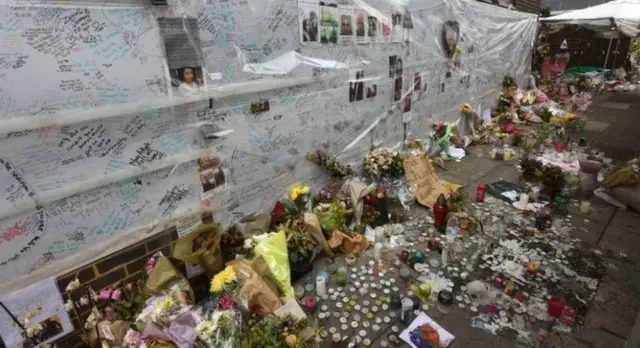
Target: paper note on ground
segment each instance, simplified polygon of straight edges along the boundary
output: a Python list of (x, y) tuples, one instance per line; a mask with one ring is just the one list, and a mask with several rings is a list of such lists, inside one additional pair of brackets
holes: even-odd
[(428, 156), (423, 155), (421, 156), (412, 156), (404, 160), (403, 165), (406, 177), (410, 184), (414, 195), (419, 203), (424, 206), (430, 207), (434, 205), (439, 195), (443, 193), (445, 197), (449, 197), (449, 195), (460, 187), (460, 185), (450, 183), (439, 178), (434, 168), (430, 162)]
[[(31, 323), (39, 323), (43, 326), (42, 337), (43, 343), (48, 343), (56, 340), (73, 331), (74, 329), (68, 314), (64, 308), (64, 303), (56, 282), (55, 278), (51, 277), (43, 280), (28, 287), (17, 291), (0, 296), (0, 300), (15, 317), (22, 322), (27, 313), (35, 311), (40, 307), (41, 311), (31, 319)], [(0, 309), (0, 335), (7, 347), (22, 347), (23, 341), (20, 329), (3, 309)]]
[(439, 346), (444, 347), (448, 347), (451, 342), (456, 338), (454, 336), (443, 328), (426, 314), (421, 314), (411, 323), (409, 327), (400, 334), (400, 338), (402, 339), (413, 348), (419, 348), (412, 343), (410, 337), (410, 333), (414, 330), (419, 326), (426, 324), (430, 326), (437, 331), (440, 339)]

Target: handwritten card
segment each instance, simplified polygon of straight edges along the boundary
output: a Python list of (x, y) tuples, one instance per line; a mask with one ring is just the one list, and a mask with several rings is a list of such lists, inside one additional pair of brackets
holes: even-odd
[(412, 156), (404, 160), (403, 165), (406, 177), (412, 188), (414, 195), (420, 204), (424, 206), (430, 207), (434, 205), (439, 195), (443, 194), (447, 197), (453, 192), (458, 189), (461, 185), (452, 184), (439, 178), (432, 165), (429, 160), (428, 156), (425, 155), (421, 156)]

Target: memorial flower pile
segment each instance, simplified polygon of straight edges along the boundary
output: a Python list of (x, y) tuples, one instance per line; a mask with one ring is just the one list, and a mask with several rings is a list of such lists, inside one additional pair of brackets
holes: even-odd
[(393, 178), (403, 174), (404, 173), (403, 160), (399, 152), (389, 148), (378, 148), (368, 153), (365, 157), (364, 169), (367, 176), (377, 179), (388, 178)]
[(240, 314), (234, 310), (219, 310), (204, 316), (195, 328), (195, 331), (202, 342), (209, 348), (233, 348), (237, 347), (241, 336), (242, 323)]

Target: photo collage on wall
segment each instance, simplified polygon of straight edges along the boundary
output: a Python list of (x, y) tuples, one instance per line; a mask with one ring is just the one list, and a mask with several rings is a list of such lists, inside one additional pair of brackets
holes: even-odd
[(391, 12), (382, 15), (369, 13), (365, 10), (356, 6), (346, 5), (338, 5), (334, 2), (314, 0), (297, 0), (301, 15), (299, 19), (300, 40), (303, 45), (348, 44), (359, 44), (401, 42), (408, 36), (407, 31), (414, 27), (410, 13), (406, 10), (399, 12)]
[(203, 66), (204, 62), (202, 53), (197, 18), (167, 17), (159, 17), (158, 23), (164, 44), (166, 59), (166, 72), (167, 80), (171, 82), (169, 90), (170, 96), (184, 97), (195, 95), (207, 89), (206, 80), (204, 77)]

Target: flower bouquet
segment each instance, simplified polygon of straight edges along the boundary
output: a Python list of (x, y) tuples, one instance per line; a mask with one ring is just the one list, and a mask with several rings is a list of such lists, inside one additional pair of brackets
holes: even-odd
[(151, 314), (151, 319), (156, 323), (166, 327), (170, 326), (172, 321), (175, 319), (181, 314), (185, 312), (189, 309), (188, 305), (184, 299), (175, 295), (170, 295), (160, 298), (158, 298)]
[(378, 148), (366, 154), (365, 158), (364, 169), (366, 175), (375, 179), (392, 178), (402, 175), (404, 173), (403, 160), (399, 152), (389, 148)]
[(277, 348), (305, 348), (314, 346), (314, 338), (317, 332), (315, 323), (309, 317), (298, 319), (288, 314), (283, 316), (251, 317), (245, 327), (239, 347), (246, 347)]
[(128, 282), (123, 285), (118, 283), (111, 287), (101, 290), (98, 294), (98, 300), (108, 303), (104, 310), (105, 315), (111, 319), (117, 319), (130, 321), (135, 319), (136, 314), (144, 307), (145, 302), (145, 298), (142, 293), (147, 278), (146, 274), (140, 277), (135, 282)]
[(222, 310), (213, 312), (209, 315), (204, 316), (196, 327), (195, 330), (200, 340), (209, 348), (233, 348), (237, 347), (241, 336), (241, 317), (239, 313), (233, 310)]
[(289, 226), (284, 228), (286, 236), (290, 264), (293, 266), (297, 266), (309, 264), (312, 262), (312, 258), (315, 250), (316, 244), (314, 240), (306, 230), (305, 224), (303, 220), (294, 220)]
[(318, 218), (321, 227), (325, 233), (329, 236), (332, 234), (335, 229), (342, 227), (346, 224), (347, 218), (352, 212), (346, 208), (346, 203), (342, 201), (336, 201), (331, 203), (321, 203), (314, 208), (314, 212)]
[(235, 303), (245, 310), (262, 315), (269, 315), (283, 304), (278, 297), (257, 273), (254, 271), (249, 263), (245, 261), (232, 261), (227, 264), (225, 269), (214, 276), (211, 281), (210, 288), (210, 292), (219, 296), (227, 295), (234, 299)]
[(190, 304), (195, 300), (193, 289), (185, 277), (168, 258), (160, 254), (150, 258), (145, 265), (145, 270), (147, 271), (148, 277), (142, 291), (143, 296), (146, 298), (153, 296), (162, 296), (169, 292), (173, 291), (178, 288), (182, 295)]
[(306, 157), (312, 162), (320, 166), (329, 172), (332, 177), (343, 178), (356, 175), (351, 167), (338, 162), (336, 158), (319, 149), (314, 152), (309, 152)]
[(374, 185), (368, 195), (364, 197), (364, 202), (365, 206), (369, 206), (374, 208), (377, 212), (376, 216), (373, 220), (368, 223), (374, 228), (388, 223), (389, 219), (387, 199), (387, 194), (385, 188), (378, 185)]
[[(236, 258), (241, 255), (251, 259), (253, 252), (253, 248), (251, 247), (247, 248), (245, 244), (246, 239), (244, 235), (239, 229), (237, 225), (234, 225), (229, 228), (222, 234), (221, 243), (221, 248), (223, 256), (224, 262), (236, 259)], [(250, 245), (251, 241), (246, 243)]]
[(298, 184), (292, 187), (289, 191), (288, 198), (292, 204), (289, 208), (295, 212), (301, 214), (308, 211), (308, 207), (310, 202), (310, 188), (308, 185)]
[(196, 321), (191, 308), (182, 296), (182, 293), (176, 287), (171, 295), (153, 298), (148, 302), (148, 306), (143, 311), (139, 317), (139, 321), (147, 320), (147, 324), (143, 331), (143, 337), (148, 338), (145, 343), (148, 347), (151, 342), (151, 344), (163, 347), (170, 343), (180, 347), (193, 347), (197, 339), (197, 335), (195, 331)]
[(214, 274), (223, 268), (223, 257), (221, 252), (220, 245), (222, 234), (219, 224), (200, 224), (193, 229), (191, 233), (185, 237), (178, 240), (174, 248), (173, 257), (184, 262), (194, 264), (198, 264), (204, 268), (208, 274)]

